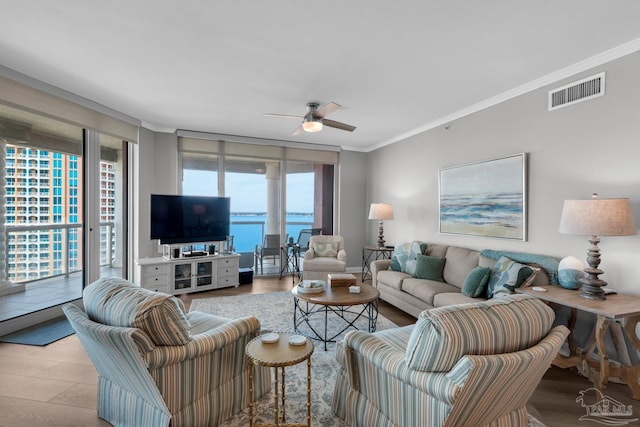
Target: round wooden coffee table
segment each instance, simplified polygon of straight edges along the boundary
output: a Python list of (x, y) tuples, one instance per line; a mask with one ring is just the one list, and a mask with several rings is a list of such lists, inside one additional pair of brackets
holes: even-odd
[[(308, 339), (290, 333), (277, 332), (279, 337), (278, 341), (269, 343), (263, 342), (263, 336), (259, 336), (251, 340), (247, 345), (245, 351), (249, 365), (249, 416), (250, 426), (254, 425), (253, 418), (253, 365), (274, 367), (274, 401), (275, 405), (274, 412), (274, 424), (260, 424), (260, 427), (274, 426), (303, 427), (310, 427), (311, 423), (311, 356), (314, 350), (314, 344)], [(304, 361), (307, 360), (307, 424), (296, 424), (286, 423), (285, 396), (285, 367), (295, 365)], [(295, 345), (289, 343), (290, 337), (303, 338), (303, 344)], [(281, 409), (278, 400), (279, 387), (278, 370), (281, 370)]]
[[(297, 284), (291, 291), (294, 298), (294, 327), (295, 331), (312, 339), (324, 342), (324, 350), (327, 351), (327, 343), (336, 341), (337, 337), (350, 328), (357, 329), (356, 322), (361, 319), (366, 320), (368, 332), (375, 332), (378, 314), (378, 302), (380, 294), (377, 289), (368, 284), (358, 283), (360, 287), (360, 293), (350, 293), (348, 287), (337, 287), (331, 288), (327, 283), (323, 293), (305, 293), (299, 292)], [(342, 326), (329, 336), (328, 327), (329, 313), (333, 313), (338, 318), (343, 320)], [(310, 318), (324, 314), (324, 324), (323, 331), (319, 331), (310, 324)], [(304, 324), (304, 330), (299, 328)]]

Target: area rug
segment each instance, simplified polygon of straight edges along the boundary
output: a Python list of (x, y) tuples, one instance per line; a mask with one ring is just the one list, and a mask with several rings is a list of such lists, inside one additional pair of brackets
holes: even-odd
[(74, 330), (65, 317), (60, 317), (24, 329), (2, 337), (0, 337), (0, 341), (9, 343), (30, 345), (37, 346), (45, 346), (73, 334)]
[[(282, 332), (293, 332), (293, 320), (294, 304), (292, 295), (287, 291), (267, 294), (252, 294), (236, 296), (194, 299), (191, 304), (190, 311), (201, 311), (231, 318), (253, 315), (259, 319), (263, 329)], [(347, 425), (333, 415), (331, 408), (335, 378), (338, 366), (335, 356), (336, 343), (330, 343), (326, 352), (320, 342), (315, 342), (315, 350), (312, 356), (312, 408), (312, 426), (343, 427)], [(306, 364), (303, 363), (286, 368), (286, 403), (287, 423), (301, 423), (306, 421)], [(254, 404), (255, 421), (259, 423), (273, 423), (273, 394), (269, 393)], [(249, 426), (249, 413), (248, 408), (226, 422), (221, 427)], [(377, 323), (377, 330), (393, 328), (395, 324), (380, 314)], [(530, 415), (529, 427), (543, 427), (545, 426)], [(329, 322), (329, 330), (336, 330), (341, 324), (335, 319)], [(324, 317), (315, 320), (323, 325), (312, 323), (312, 327), (323, 327)]]

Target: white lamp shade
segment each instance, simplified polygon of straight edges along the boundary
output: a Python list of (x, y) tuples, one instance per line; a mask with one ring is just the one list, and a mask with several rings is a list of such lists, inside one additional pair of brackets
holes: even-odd
[(605, 236), (619, 236), (636, 235), (636, 230), (630, 205), (629, 199), (623, 198), (618, 199), (599, 199), (577, 200), (565, 200), (562, 212), (559, 230), (559, 233), (584, 235)]
[(372, 203), (370, 206), (369, 216), (368, 219), (375, 220), (393, 220), (394, 218), (393, 213), (393, 209), (392, 205), (384, 203)]

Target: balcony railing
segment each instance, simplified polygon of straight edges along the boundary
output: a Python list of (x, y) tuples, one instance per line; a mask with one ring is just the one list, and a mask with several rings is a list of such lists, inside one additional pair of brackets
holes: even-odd
[[(67, 277), (72, 273), (81, 271), (82, 262), (79, 255), (75, 257), (70, 256), (71, 253), (78, 252), (77, 248), (82, 239), (80, 233), (82, 224), (54, 224), (13, 225), (5, 224), (8, 240), (8, 276), (11, 281), (18, 283), (44, 279), (57, 276), (63, 276)], [(100, 251), (100, 267), (112, 267), (115, 257), (114, 233), (115, 227), (115, 222), (101, 222), (100, 245), (105, 249)], [(47, 234), (56, 231), (60, 232), (62, 236), (48, 239), (46, 262), (41, 254), (33, 254), (33, 248), (16, 247), (12, 244), (25, 241), (25, 234)], [(10, 260), (23, 261), (27, 260), (32, 261), (38, 256), (37, 266), (42, 270), (35, 280), (32, 274), (12, 266)], [(63, 245), (59, 251), (53, 247), (57, 244)], [(71, 236), (75, 230), (76, 237)], [(45, 275), (39, 275), (48, 270)]]
[[(8, 239), (7, 251), (8, 267), (8, 278), (17, 283), (23, 283), (46, 279), (57, 276), (68, 276), (73, 273), (81, 271), (83, 263), (78, 249), (81, 241), (81, 232), (82, 224), (35, 224), (5, 225)], [(261, 244), (265, 233), (266, 225), (264, 221), (231, 221), (231, 232), (234, 236), (234, 244), (236, 252), (252, 252), (257, 244)], [(100, 266), (112, 268), (115, 259), (117, 246), (122, 246), (115, 241), (115, 222), (100, 222)], [(287, 237), (291, 236), (296, 239), (301, 228), (312, 228), (312, 222), (292, 221), (286, 223)], [(23, 263), (30, 261), (32, 265), (35, 261), (40, 271), (36, 277), (28, 272), (28, 264)], [(34, 249), (27, 247), (23, 244), (29, 242), (32, 246), (35, 238), (38, 243), (47, 243), (45, 247), (35, 249), (38, 253), (34, 255)], [(61, 236), (48, 236), (57, 230)], [(70, 253), (78, 253), (78, 257), (71, 257)], [(59, 250), (55, 245), (60, 245)]]

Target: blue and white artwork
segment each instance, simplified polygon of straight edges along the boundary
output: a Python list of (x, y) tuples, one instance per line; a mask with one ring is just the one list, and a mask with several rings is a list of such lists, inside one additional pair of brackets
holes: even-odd
[(440, 233), (460, 234), (526, 240), (526, 153), (521, 153), (513, 156), (443, 169), (439, 172), (440, 194)]

